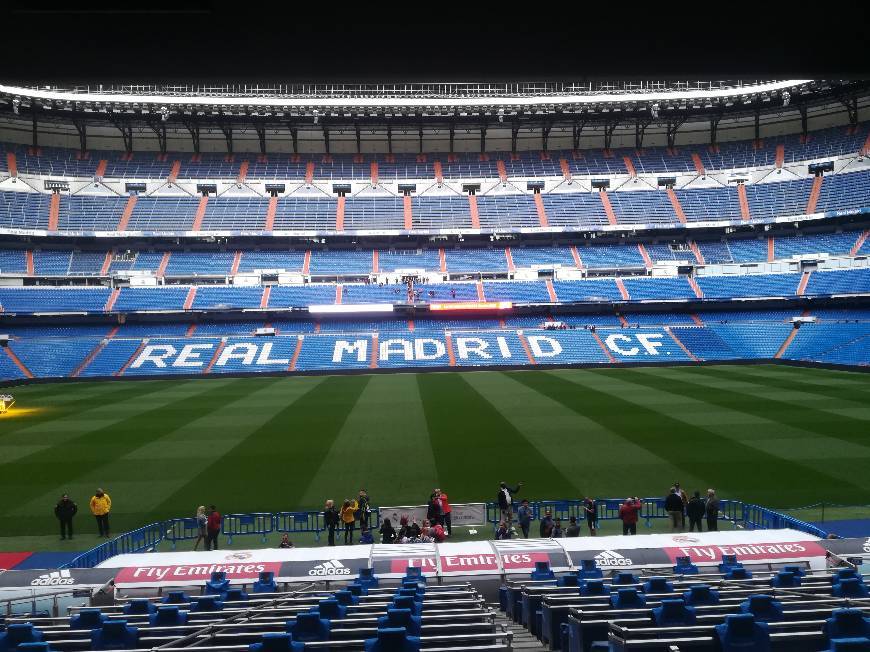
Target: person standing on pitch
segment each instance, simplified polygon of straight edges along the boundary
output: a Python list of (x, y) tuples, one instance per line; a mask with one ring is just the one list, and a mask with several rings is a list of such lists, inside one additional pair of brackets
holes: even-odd
[(597, 512), (597, 504), (593, 497), (586, 496), (583, 501), (583, 507), (589, 531), (591, 536), (596, 536)]
[(340, 511), (340, 517), (344, 527), (344, 545), (353, 545), (353, 535), (355, 527), (355, 513), (358, 507), (357, 502), (346, 498)]
[(517, 511), (517, 519), (524, 537), (525, 538), (529, 538), (529, 533), (530, 523), (532, 519), (532, 510), (529, 505), (529, 501), (527, 499), (523, 499), (520, 506)]
[(670, 518), (672, 532), (676, 532), (682, 529), (681, 524), (683, 521), (683, 502), (675, 487), (671, 487), (669, 495), (665, 498), (665, 508)]
[(714, 489), (710, 488), (707, 493), (707, 499), (705, 505), (705, 509), (708, 531), (718, 531), (718, 517), (720, 504), (719, 500), (716, 496)]
[(705, 514), (705, 506), (704, 502), (700, 497), (700, 491), (695, 491), (693, 497), (689, 500), (687, 508), (687, 513), (689, 520), (689, 524), (690, 532), (695, 531), (696, 526), (698, 532), (702, 532), (702, 519)]
[(680, 483), (676, 482), (674, 485), (676, 492), (680, 497), (683, 504), (683, 508), (681, 518), (681, 529), (685, 532), (686, 521), (686, 509), (688, 505), (688, 497), (685, 491), (681, 487)]
[(619, 508), (619, 517), (623, 523), (623, 535), (637, 535), (637, 523), (639, 519), (639, 512), (641, 509), (642, 503), (637, 496), (633, 498), (629, 497), (625, 501)]
[(198, 506), (195, 517), (198, 530), (198, 536), (195, 542), (194, 549), (196, 551), (201, 540), (202, 541), (205, 549), (207, 538), (207, 529), (208, 517), (205, 506)]
[(368, 529), (371, 512), (370, 503), (370, 499), (365, 489), (360, 489), (357, 502), (358, 504), (358, 519), (360, 523), (360, 529)]
[(215, 505), (211, 505), (209, 508), (209, 514), (207, 520), (207, 536), (205, 546), (207, 550), (218, 550), (218, 536), (221, 530), (222, 518), (221, 514), (218, 512)]
[(335, 531), (339, 523), (339, 514), (334, 505), (334, 501), (330, 499), (325, 502), (325, 509), (323, 513), (324, 521), (324, 525), (328, 532), (328, 546), (335, 546)]
[(63, 494), (62, 497), (55, 507), (54, 512), (60, 522), (61, 538), (63, 540), (67, 538), (73, 539), (73, 529), (72, 520), (77, 512), (77, 504), (70, 500), (68, 494)]
[(101, 537), (109, 538), (109, 515), (112, 504), (111, 497), (100, 488), (98, 488), (95, 494), (90, 500), (90, 510), (96, 519), (98, 528), (98, 535)]
[(449, 537), (452, 523), (451, 518), (452, 508), (449, 502), (448, 495), (439, 489), (434, 490), (439, 493), (441, 497), (442, 515), (443, 527), (446, 533)]
[(509, 527), (513, 519), (513, 495), (519, 492), (524, 482), (519, 482), (515, 488), (508, 487), (508, 485), (502, 480), (497, 496), (497, 500), (501, 513), (502, 518)]

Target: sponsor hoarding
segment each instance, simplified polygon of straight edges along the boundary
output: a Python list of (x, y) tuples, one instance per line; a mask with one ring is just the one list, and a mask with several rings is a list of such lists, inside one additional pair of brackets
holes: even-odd
[(28, 587), (53, 588), (84, 587), (99, 587), (104, 585), (116, 575), (116, 569), (98, 568), (96, 569), (32, 570), (8, 571), (0, 574), (0, 587), (5, 588)]

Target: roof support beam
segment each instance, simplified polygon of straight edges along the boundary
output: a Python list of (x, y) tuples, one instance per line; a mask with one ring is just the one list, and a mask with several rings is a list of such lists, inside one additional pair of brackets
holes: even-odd
[(572, 127), (573, 147), (574, 150), (578, 150), (580, 143), (580, 137), (583, 129), (587, 121), (574, 122)]
[(639, 150), (643, 148), (643, 142), (645, 134), (645, 129), (651, 124), (651, 120), (645, 120), (637, 119), (635, 122), (635, 148)]
[(672, 121), (669, 120), (667, 126), (667, 142), (669, 148), (675, 148), (675, 138), (678, 130), (684, 123), (686, 119), (684, 118), (676, 118)]
[(604, 135), (604, 149), (607, 150), (611, 149), (612, 137), (613, 133), (615, 129), (618, 125), (620, 121), (609, 121), (605, 124)]
[(37, 149), (38, 145), (38, 124), (37, 111), (35, 107), (31, 107), (32, 129), (32, 147)]
[(115, 127), (121, 132), (124, 144), (125, 152), (129, 154), (133, 152), (133, 134), (132, 125), (130, 121), (124, 119), (120, 119), (110, 116), (110, 120)]
[(261, 122), (256, 122), (254, 125), (258, 138), (259, 142), (260, 152), (263, 156), (267, 153), (266, 146), (266, 128), (265, 123)]
[(484, 122), (480, 127), (480, 152), (485, 154), (486, 150), (486, 140), (487, 126)]
[(328, 126), (326, 124), (322, 124), (322, 130), (324, 139), (325, 151), (326, 155), (331, 153), (330, 148), (330, 134)]
[(166, 122), (156, 117), (149, 117), (147, 121), (148, 125), (158, 138), (159, 149), (161, 154), (166, 154), (167, 150)]
[(548, 122), (548, 123), (542, 126), (542, 150), (547, 152), (548, 148), (548, 141), (550, 132), (552, 128), (552, 122)]
[(356, 142), (356, 150), (357, 154), (361, 154), (361, 131), (359, 123), (355, 121), (354, 127)]
[(79, 120), (74, 120), (73, 123), (77, 131), (79, 136), (80, 146), (80, 152), (84, 153), (87, 149), (87, 122)]
[(182, 119), (183, 123), (187, 129), (191, 137), (193, 149), (195, 154), (200, 154), (200, 124), (198, 120), (192, 119)]
[(846, 98), (840, 97), (839, 101), (843, 104), (847, 111), (850, 125), (854, 127), (858, 122), (858, 118), (857, 95), (852, 95)]
[(717, 144), (718, 130), (718, 125), (721, 119), (722, 115), (718, 115), (710, 118), (710, 145), (715, 147), (718, 143)]
[(807, 136), (808, 129), (807, 106), (802, 103), (798, 106), (801, 118), (801, 132), (805, 141)]
[(387, 135), (388, 153), (392, 155), (392, 129), (391, 124), (387, 123)]
[(449, 153), (452, 154), (454, 153), (455, 125), (452, 121), (449, 126)]
[(298, 127), (292, 123), (288, 123), (288, 127), (291, 137), (294, 155), (298, 153)]
[(227, 146), (227, 154), (232, 156), (233, 152), (233, 128), (231, 123), (221, 122), (219, 126), (225, 137)]
[[(423, 137), (424, 133), (424, 127), (422, 121), (418, 125), (418, 140), (419, 146), (418, 150), (421, 155), (424, 151)], [(451, 138), (451, 153), (452, 151), (452, 136)]]
[(511, 125), (511, 151), (516, 154), (517, 148), (518, 134), (520, 129), (519, 124), (514, 120)]

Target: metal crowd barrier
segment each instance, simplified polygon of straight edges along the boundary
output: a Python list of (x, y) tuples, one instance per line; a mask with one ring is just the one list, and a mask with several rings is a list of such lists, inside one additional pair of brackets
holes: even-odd
[[(195, 540), (200, 534), (195, 518), (177, 518), (150, 524), (119, 536), (80, 555), (59, 568), (91, 568), (116, 555), (152, 551), (165, 540), (175, 549), (177, 542)], [(317, 542), (325, 528), (322, 511), (285, 511), (273, 513), (227, 514), (222, 520), (222, 533), (230, 544), (235, 536), (259, 536), (264, 544), (269, 533), (313, 533)], [(731, 522), (737, 527), (749, 529), (771, 529), (792, 528), (824, 539), (828, 534), (825, 530), (794, 517), (761, 506), (723, 498), (720, 502), (720, 519)], [(546, 501), (529, 501), (533, 520), (538, 520), (549, 509), (554, 517), (566, 522), (574, 515), (580, 523), (586, 518), (582, 500), (550, 500)], [(650, 528), (654, 519), (668, 518), (664, 505), (664, 498), (642, 498), (640, 518), (646, 527)], [(625, 499), (596, 499), (597, 521), (619, 519), (619, 508)], [(486, 520), (495, 526), (499, 521), (501, 514), (497, 503), (486, 503)], [(379, 523), (378, 508), (373, 508), (369, 523)]]

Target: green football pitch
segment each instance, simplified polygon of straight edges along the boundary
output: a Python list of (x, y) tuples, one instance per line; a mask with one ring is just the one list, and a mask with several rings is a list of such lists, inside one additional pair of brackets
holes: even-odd
[(519, 497), (540, 499), (663, 495), (676, 480), (687, 490), (716, 488), (719, 495), (781, 508), (824, 502), (870, 504), (870, 374), (794, 367), (736, 366), (664, 367), (301, 377), (265, 377), (46, 384), (15, 388), (16, 409), (0, 418), (0, 549), (22, 548), (22, 541), (44, 537), (60, 549), (52, 506), (67, 491), (79, 506), (77, 547), (97, 544), (87, 502), (96, 487), (102, 487), (113, 497), (112, 528), (116, 534), (165, 517), (192, 516), (197, 505), (215, 503), (223, 513), (320, 508), (327, 497), (340, 501), (366, 487), (375, 505), (422, 504), (436, 485), (455, 503), (494, 500), (499, 481), (526, 482)]

